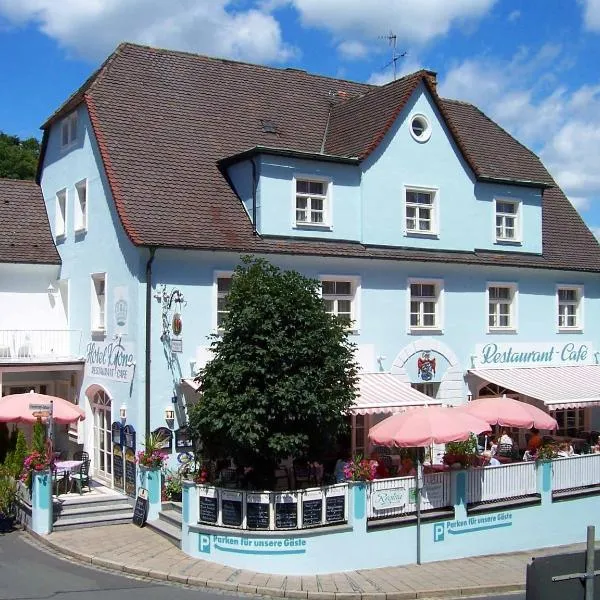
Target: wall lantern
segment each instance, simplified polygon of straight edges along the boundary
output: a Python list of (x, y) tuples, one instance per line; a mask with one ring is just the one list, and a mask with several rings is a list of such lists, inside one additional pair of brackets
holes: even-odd
[(47, 293), (50, 299), (55, 299), (58, 293), (57, 289), (50, 283), (47, 289)]
[(125, 403), (123, 403), (120, 408), (119, 411), (119, 415), (122, 422), (126, 421), (127, 415), (127, 407)]
[(168, 405), (165, 409), (165, 418), (167, 422), (171, 422), (174, 421), (175, 417), (175, 411), (172, 405)]

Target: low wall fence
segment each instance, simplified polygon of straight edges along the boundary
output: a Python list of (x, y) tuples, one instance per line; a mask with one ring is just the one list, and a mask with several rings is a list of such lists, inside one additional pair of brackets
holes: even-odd
[(348, 484), (338, 484), (321, 488), (312, 488), (303, 490), (276, 492), (241, 491), (202, 485), (198, 485), (199, 508), (199, 523), (206, 525), (234, 528), (245, 530), (257, 530), (272, 531), (305, 529), (343, 524), (348, 522)]
[[(371, 520), (409, 516), (416, 513), (416, 493), (415, 476), (376, 480), (370, 482), (367, 496), (367, 518)], [(420, 510), (425, 511), (448, 508), (452, 506), (451, 488), (451, 474), (448, 472), (424, 474), (421, 495)]]
[(467, 483), (466, 498), (467, 504), (473, 504), (497, 502), (534, 495), (537, 493), (537, 479), (535, 462), (524, 462), (491, 467), (480, 467), (469, 469), (467, 473)]
[(596, 486), (600, 484), (600, 454), (589, 454), (564, 458), (560, 458), (552, 460), (552, 487), (553, 491), (562, 491), (579, 489), (592, 486)]

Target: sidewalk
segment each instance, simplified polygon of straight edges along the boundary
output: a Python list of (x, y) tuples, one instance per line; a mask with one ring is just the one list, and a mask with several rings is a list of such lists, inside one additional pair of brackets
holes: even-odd
[(81, 561), (113, 570), (195, 586), (277, 597), (302, 598), (317, 600), (399, 600), (421, 598), (455, 598), (463, 596), (521, 591), (525, 589), (526, 566), (532, 557), (586, 548), (582, 544), (508, 554), (461, 559), (423, 564), (322, 575), (294, 576), (270, 575), (226, 567), (189, 557), (164, 538), (148, 529), (126, 524), (55, 532), (46, 537), (33, 536), (38, 540), (58, 552)]

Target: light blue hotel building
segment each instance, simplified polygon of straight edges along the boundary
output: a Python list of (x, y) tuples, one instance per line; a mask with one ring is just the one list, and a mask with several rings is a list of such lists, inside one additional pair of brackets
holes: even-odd
[(321, 280), (326, 308), (349, 321), (359, 360), (365, 375), (354, 413), (353, 450), (366, 451), (368, 427), (388, 412), (432, 398), (443, 404), (461, 404), (470, 396), (510, 394), (556, 411), (561, 433), (572, 436), (599, 426), (592, 407), (600, 402), (600, 370), (596, 351), (600, 338), (600, 246), (537, 157), (474, 106), (438, 96), (434, 73), (423, 70), (381, 87), (336, 80), (291, 69), (278, 69), (124, 44), (45, 123), (39, 179), (62, 264), (59, 286), (68, 292), (68, 327), (84, 331), (86, 366), (78, 401), (88, 413), (77, 439), (91, 453), (94, 476), (117, 488), (125, 485), (120, 473), (113, 476), (115, 422), (129, 426), (127, 447), (139, 447), (145, 433), (162, 427), (175, 431), (171, 454), (185, 449), (186, 405), (196, 399), (191, 377), (209, 358), (207, 335), (218, 331), (231, 274), (243, 254), (263, 256), (277, 265)]

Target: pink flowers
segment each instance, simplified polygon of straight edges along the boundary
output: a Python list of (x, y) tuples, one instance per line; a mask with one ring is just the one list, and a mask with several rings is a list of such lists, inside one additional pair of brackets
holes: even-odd
[(374, 479), (376, 474), (378, 463), (374, 460), (363, 459), (360, 455), (345, 464), (343, 471), (346, 480), (355, 481), (370, 481)]
[(22, 482), (29, 486), (31, 483), (31, 473), (34, 471), (39, 472), (52, 468), (52, 461), (47, 457), (45, 453), (34, 451), (27, 455), (23, 464), (23, 470), (20, 479)]
[(167, 460), (168, 456), (167, 454), (159, 450), (154, 450), (151, 452), (145, 450), (137, 452), (137, 463), (141, 466), (148, 468), (162, 468), (163, 464)]

